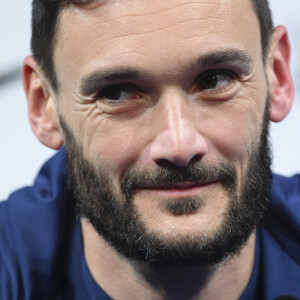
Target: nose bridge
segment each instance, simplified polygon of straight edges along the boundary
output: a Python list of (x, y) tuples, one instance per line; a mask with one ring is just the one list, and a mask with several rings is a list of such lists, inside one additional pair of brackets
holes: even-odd
[(171, 139), (168, 141), (174, 144), (172, 146), (179, 147), (187, 136), (186, 136), (188, 129), (187, 123), (189, 120), (184, 118), (188, 117), (185, 112), (186, 108), (186, 104), (185, 104), (183, 99), (182, 99), (176, 95), (169, 97), (164, 101), (164, 105), (162, 105), (162, 126), (166, 128), (162, 128), (165, 138)]
[(194, 108), (189, 101), (188, 97), (180, 93), (172, 93), (170, 92), (163, 95), (159, 101), (157, 120), (156, 118), (157, 129), (155, 138), (151, 146), (151, 156), (154, 161), (167, 160), (179, 166), (185, 166), (196, 156), (202, 157), (207, 150), (207, 146), (205, 140), (197, 129), (197, 127)]

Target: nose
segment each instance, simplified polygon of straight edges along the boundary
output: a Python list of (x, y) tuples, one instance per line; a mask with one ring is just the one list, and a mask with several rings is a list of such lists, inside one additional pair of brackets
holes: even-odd
[(161, 165), (162, 161), (167, 161), (179, 167), (184, 167), (188, 165), (191, 160), (197, 160), (203, 157), (208, 150), (208, 145), (206, 140), (197, 129), (199, 124), (196, 123), (201, 121), (197, 120), (197, 116), (195, 112), (195, 108), (182, 95), (174, 97), (166, 99), (161, 99), (160, 107), (157, 108), (158, 111), (155, 118), (155, 123), (156, 135), (150, 147), (150, 155), (152, 160)]

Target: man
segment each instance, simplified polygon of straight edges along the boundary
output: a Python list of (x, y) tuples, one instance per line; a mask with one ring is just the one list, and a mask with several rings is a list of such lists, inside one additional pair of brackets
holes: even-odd
[(287, 179), (274, 175), (272, 179), (272, 196), (268, 195), (271, 181), (268, 129), (269, 120), (277, 122), (285, 118), (291, 108), (293, 97), (293, 86), (289, 68), (290, 49), (286, 29), (281, 26), (273, 28), (267, 0), (161, 0), (42, 1), (33, 0), (32, 55), (24, 60), (23, 80), (28, 102), (30, 123), (35, 134), (42, 143), (54, 149), (60, 149), (57, 155), (45, 164), (32, 187), (18, 191), (0, 206), (1, 238), (0, 255), (1, 299), (270, 299), (300, 296), (299, 189), (298, 177)]

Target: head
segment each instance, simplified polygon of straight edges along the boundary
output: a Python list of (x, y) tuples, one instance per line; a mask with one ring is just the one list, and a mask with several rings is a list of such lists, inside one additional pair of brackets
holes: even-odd
[[(82, 218), (87, 219), (102, 238), (120, 253), (130, 258), (158, 264), (213, 264), (239, 252), (259, 222), (267, 206), (270, 177), (270, 156), (268, 144), (268, 120), (279, 121), (286, 116), (292, 104), (293, 88), (289, 70), (290, 48), (285, 28), (281, 26), (273, 30), (271, 15), (266, 1), (214, 0), (209, 1), (107, 0), (76, 3), (50, 1), (42, 9), (42, 1), (34, 3), (34, 12), (43, 11), (49, 16), (39, 15), (49, 27), (38, 26), (37, 13), (33, 18), (34, 31), (32, 45), (34, 57), (26, 58), (23, 72), (25, 89), (27, 94), (30, 120), (33, 130), (41, 142), (57, 150), (65, 142), (68, 161), (70, 186)], [(39, 28), (45, 28), (43, 34), (38, 34)]]

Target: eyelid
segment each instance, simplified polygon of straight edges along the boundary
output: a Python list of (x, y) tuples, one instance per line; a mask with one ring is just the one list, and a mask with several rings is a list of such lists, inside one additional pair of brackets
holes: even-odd
[(233, 77), (234, 78), (238, 77), (238, 76), (234, 71), (226, 69), (211, 69), (213, 70), (209, 70), (202, 72), (204, 73), (201, 73), (197, 80), (198, 80), (205, 76), (212, 75), (221, 75), (219, 74), (223, 75), (226, 74), (224, 75), (229, 75)]

